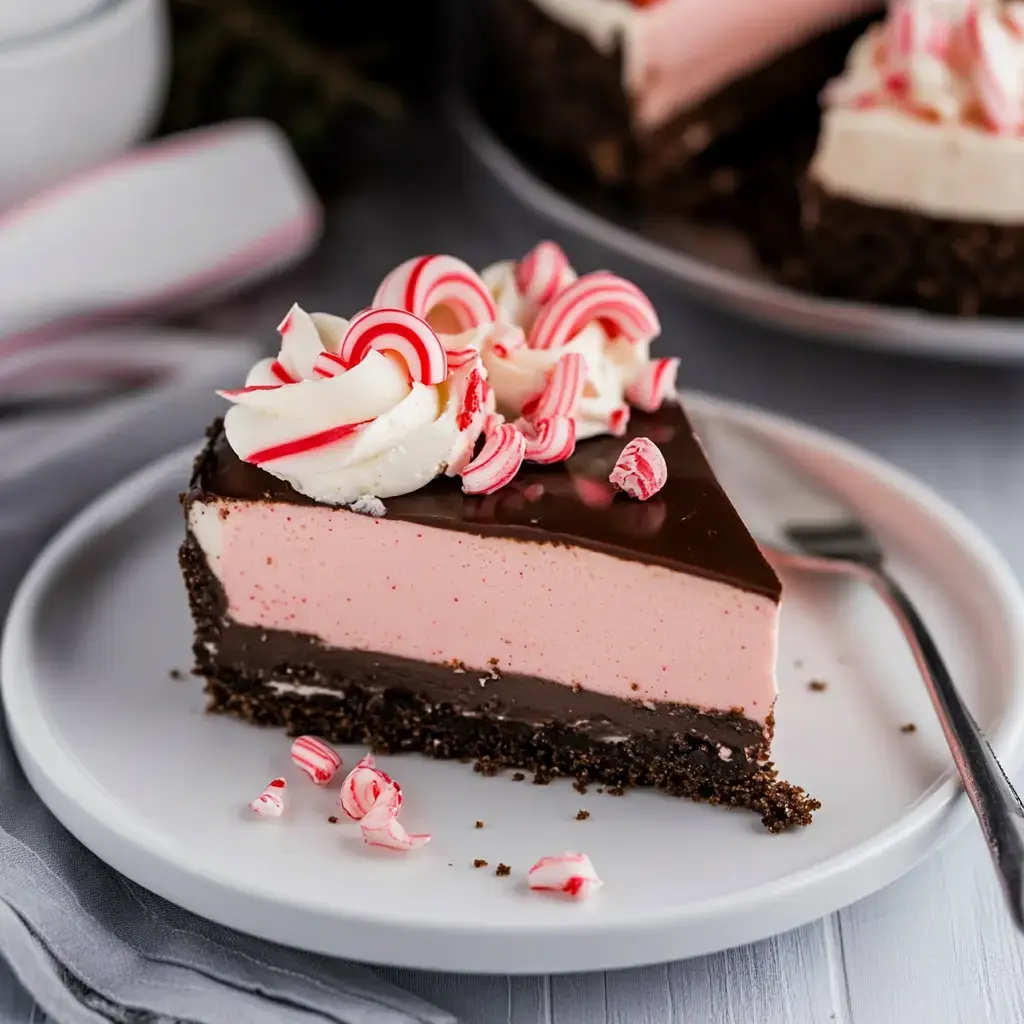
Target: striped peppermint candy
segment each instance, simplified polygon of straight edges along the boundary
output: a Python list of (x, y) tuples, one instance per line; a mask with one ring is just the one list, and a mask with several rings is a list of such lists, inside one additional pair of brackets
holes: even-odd
[(665, 401), (674, 398), (676, 391), (676, 383), (680, 359), (671, 357), (663, 357), (650, 360), (625, 389), (625, 397), (629, 403), (647, 413), (657, 411)]
[(589, 323), (599, 320), (604, 326), (631, 341), (648, 341), (660, 333), (660, 325), (656, 312), (649, 300), (637, 286), (609, 272), (601, 271), (582, 276), (541, 309), (529, 333), (528, 342), (531, 348), (548, 349), (565, 346)]
[(367, 753), (348, 774), (343, 782), (339, 796), (340, 805), (346, 814), (354, 820), (360, 820), (380, 802), (392, 810), (396, 816), (402, 804), (401, 788), (384, 772), (376, 767), (372, 753)]
[(667, 467), (662, 453), (655, 443), (644, 436), (632, 440), (623, 449), (609, 478), (610, 484), (632, 497), (642, 501), (647, 500), (663, 488), (667, 480)]
[(577, 899), (585, 899), (603, 884), (587, 855), (580, 853), (565, 853), (561, 855), (543, 857), (535, 863), (528, 873), (528, 881), (531, 889), (537, 891), (559, 892)]
[(1024, 123), (1024, 85), (1013, 41), (994, 13), (973, 8), (968, 13), (964, 26), (975, 51), (975, 61), (972, 78), (978, 102), (990, 127), (999, 135), (1016, 134)]
[(284, 810), (284, 795), (287, 784), (284, 778), (276, 778), (269, 783), (259, 796), (250, 803), (250, 809), (258, 815), (265, 817), (280, 817)]
[(508, 358), (519, 349), (526, 347), (526, 338), (521, 328), (512, 324), (495, 323), (489, 337), (491, 351), (500, 358)]
[(549, 372), (545, 386), (542, 391), (524, 404), (521, 411), (523, 418), (532, 421), (548, 419), (560, 416), (565, 417), (573, 417), (576, 413), (586, 383), (587, 367), (583, 356), (578, 351), (564, 354)]
[(441, 308), (448, 310), (456, 322), (455, 333), (498, 320), (497, 309), (489, 290), (479, 275), (463, 261), (449, 255), (428, 255), (410, 259), (396, 267), (382, 282), (374, 297), (372, 306), (398, 308), (425, 319), (433, 312)]
[(360, 822), (364, 842), (368, 845), (397, 850), (412, 850), (423, 846), (431, 840), (430, 833), (409, 834), (397, 819), (398, 810), (385, 802), (378, 801), (362, 818)]
[(438, 384), (446, 379), (448, 372), (447, 354), (444, 346), (431, 327), (417, 315), (396, 308), (374, 308), (357, 315), (350, 323), (347, 331), (341, 342), (339, 354), (341, 360), (350, 367), (360, 362), (370, 350), (394, 353), (405, 362), (412, 380), (428, 385)]
[(576, 445), (576, 429), (574, 419), (568, 416), (556, 416), (551, 418), (539, 420), (530, 425), (531, 429), (526, 435), (525, 460), (541, 464), (550, 464), (567, 460), (574, 452)]
[(328, 784), (342, 764), (342, 758), (327, 744), (318, 738), (309, 735), (299, 737), (293, 742), (290, 753), (292, 761), (318, 785)]
[(519, 292), (537, 306), (545, 305), (573, 281), (575, 276), (564, 252), (556, 243), (549, 241), (541, 241), (517, 263), (514, 270), (514, 279)]
[(490, 432), (478, 456), (465, 466), (461, 474), (463, 492), (470, 494), (490, 494), (511, 482), (519, 470), (525, 457), (526, 438), (513, 424), (503, 423)]

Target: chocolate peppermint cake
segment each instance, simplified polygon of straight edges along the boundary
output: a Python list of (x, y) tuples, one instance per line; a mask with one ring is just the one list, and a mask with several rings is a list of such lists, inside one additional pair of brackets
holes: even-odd
[(851, 52), (845, 72), (826, 92), (822, 131), (804, 190), (802, 214), (813, 286), (829, 294), (878, 303), (913, 306), (959, 316), (1024, 314), (1024, 137), (1024, 17), (1021, 4), (993, 5), (895, 3), (886, 21), (872, 27)]
[(717, 483), (674, 393), (675, 360), (650, 358), (647, 345), (658, 330), (656, 314), (636, 287), (606, 272), (577, 278), (558, 249), (548, 242), (521, 261), (490, 267), (482, 277), (451, 257), (426, 257), (403, 264), (386, 279), (370, 307), (350, 322), (294, 309), (282, 326), (281, 355), (254, 368), (245, 387), (224, 394), (236, 404), (211, 430), (184, 501), (188, 533), (180, 555), (196, 626), (196, 671), (206, 678), (211, 708), (334, 741), (476, 761), (480, 770), (527, 769), (541, 782), (562, 774), (613, 788), (655, 784), (676, 795), (754, 808), (771, 831), (808, 822), (817, 802), (777, 778), (769, 759), (776, 692), (774, 673), (780, 584)]
[(815, 91), (823, 79), (821, 68), (833, 60), (829, 32), (880, 5), (879, 0), (797, 0), (786, 5), (737, 0), (714, 3), (692, 0), (484, 0), (484, 57), (479, 77), (479, 94), (489, 116), (503, 134), (536, 144), (588, 166), (600, 181), (610, 184), (649, 184), (662, 180), (722, 138)]

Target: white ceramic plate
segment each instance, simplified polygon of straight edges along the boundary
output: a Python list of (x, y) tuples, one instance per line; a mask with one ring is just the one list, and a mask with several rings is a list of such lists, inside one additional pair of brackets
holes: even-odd
[(595, 203), (596, 194), (568, 195), (515, 155), (464, 101), (453, 99), (450, 104), (451, 118), (467, 146), (481, 162), (519, 200), (549, 220), (671, 278), (689, 294), (703, 302), (812, 339), (939, 358), (975, 362), (1024, 362), (1024, 320), (1014, 319), (949, 317), (909, 309), (825, 298), (776, 284), (760, 270), (746, 245), (739, 238), (681, 222), (655, 222), (632, 216), (610, 203)]
[[(365, 848), (355, 825), (329, 824), (335, 793), (314, 788), (291, 766), (284, 734), (205, 714), (198, 681), (169, 678), (169, 669), (189, 666), (190, 625), (175, 556), (183, 525), (176, 497), (186, 481), (192, 450), (156, 463), (91, 506), (52, 543), (26, 579), (13, 606), (2, 652), (3, 695), (16, 748), (32, 784), (59, 819), (99, 856), (140, 884), (195, 912), (272, 940), (341, 956), (423, 968), (494, 972), (555, 972), (618, 967), (697, 955), (765, 937), (823, 915), (898, 878), (971, 816), (921, 683), (896, 627), (876, 600), (854, 583), (786, 577), (775, 751), (784, 777), (804, 785), (824, 803), (812, 826), (775, 837), (764, 832), (753, 813), (701, 806), (653, 792), (580, 796), (567, 780), (543, 788), (412, 755), (381, 759), (404, 787), (406, 827), (433, 832), (433, 843), (410, 855)], [(752, 427), (822, 473), (866, 511), (891, 551), (896, 571), (919, 601), (970, 704), (1004, 759), (1014, 759), (1024, 727), (1024, 598), (998, 555), (969, 523), (925, 488), (860, 450), (796, 424), (709, 398), (689, 397), (702, 412)], [(574, 904), (528, 892), (525, 871), (540, 855), (577, 848), (589, 853), (606, 884), (588, 903)], [(289, 778), (290, 808), (278, 822), (253, 817), (245, 805), (277, 773)], [(511, 877), (494, 877), (499, 861), (514, 868)], [(824, 693), (808, 689), (812, 678), (828, 682)], [(348, 765), (361, 752), (345, 749)]]

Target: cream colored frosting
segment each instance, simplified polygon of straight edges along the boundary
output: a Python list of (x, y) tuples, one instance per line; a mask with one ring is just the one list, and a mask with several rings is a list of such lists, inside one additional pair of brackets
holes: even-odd
[(686, 108), (696, 105), (734, 79), (764, 65), (783, 52), (842, 22), (881, 5), (879, 0), (786, 0), (785, 5), (757, 0), (666, 0), (639, 8), (627, 0), (531, 0), (550, 17), (588, 39), (598, 52), (607, 53), (622, 45), (624, 89), (631, 97), (638, 124), (651, 130)]

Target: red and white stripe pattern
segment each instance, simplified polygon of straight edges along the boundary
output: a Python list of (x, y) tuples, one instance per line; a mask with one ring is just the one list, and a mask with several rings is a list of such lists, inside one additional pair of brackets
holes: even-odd
[(456, 333), (497, 320), (497, 310), (489, 289), (478, 274), (464, 262), (448, 255), (431, 255), (411, 258), (395, 268), (383, 281), (375, 294), (372, 306), (398, 308), (425, 319), (434, 311), (442, 307), (449, 311), (457, 323)]
[(402, 804), (401, 788), (384, 772), (376, 767), (372, 753), (367, 753), (348, 774), (343, 782), (339, 796), (340, 805), (348, 817), (354, 820), (360, 820), (380, 801), (392, 809), (396, 816)]
[(526, 438), (513, 424), (503, 423), (490, 433), (477, 457), (467, 464), (461, 474), (463, 492), (470, 494), (490, 494), (511, 482), (519, 470), (525, 457)]
[(530, 888), (535, 891), (558, 892), (576, 899), (585, 899), (603, 884), (587, 855), (580, 853), (566, 853), (561, 855), (543, 857), (534, 864), (529, 871), (528, 880)]
[(250, 808), (255, 814), (265, 817), (280, 817), (284, 810), (284, 795), (287, 784), (284, 778), (276, 778), (269, 783), (259, 796), (250, 803)]
[(291, 759), (312, 781), (321, 786), (329, 783), (342, 764), (342, 758), (328, 744), (317, 738), (309, 735), (296, 738), (291, 747)]
[(648, 341), (660, 333), (660, 324), (656, 313), (649, 300), (637, 286), (609, 272), (601, 271), (582, 276), (541, 309), (530, 331), (528, 342), (531, 348), (548, 349), (565, 346), (588, 324), (598, 320), (609, 329), (631, 341)]
[(640, 371), (625, 389), (625, 397), (630, 404), (647, 413), (655, 412), (668, 400), (672, 400), (676, 394), (676, 384), (679, 366), (679, 358), (663, 357), (650, 360)]
[(526, 347), (526, 338), (521, 328), (509, 324), (495, 323), (489, 337), (492, 352), (500, 358), (507, 359), (515, 352)]
[(480, 359), (480, 353), (474, 346), (465, 346), (460, 348), (450, 349), (446, 349), (447, 355), (447, 362), (449, 371), (456, 371), (464, 368), (474, 362)]
[(525, 460), (541, 464), (551, 464), (566, 460), (573, 454), (576, 444), (576, 429), (574, 420), (567, 416), (557, 416), (547, 419), (539, 420), (531, 424), (526, 435)]
[(370, 350), (395, 354), (405, 362), (412, 380), (427, 385), (439, 384), (446, 379), (448, 372), (447, 353), (436, 332), (419, 316), (398, 308), (373, 308), (354, 317), (341, 341), (339, 356), (348, 368), (360, 362)]
[(587, 367), (583, 356), (575, 351), (562, 356), (549, 373), (545, 386), (541, 392), (525, 403), (521, 411), (523, 417), (531, 421), (535, 421), (560, 417), (575, 417), (586, 382)]
[(628, 405), (622, 405), (612, 410), (608, 417), (608, 422), (607, 429), (609, 434), (618, 437), (624, 436), (630, 419), (630, 410)]
[(360, 825), (364, 841), (367, 845), (397, 850), (412, 850), (423, 846), (431, 840), (430, 833), (409, 834), (397, 819), (398, 810), (386, 802), (378, 801), (360, 821)]
[(333, 445), (350, 438), (361, 429), (374, 421), (370, 419), (354, 423), (342, 424), (316, 433), (303, 436), (240, 456), (244, 461), (260, 466), (282, 459), (311, 452)]
[(338, 376), (347, 371), (349, 367), (340, 355), (326, 351), (321, 351), (317, 356), (313, 365), (313, 373), (316, 378), (330, 378)]
[(994, 13), (974, 8), (968, 12), (965, 23), (968, 38), (974, 47), (973, 83), (979, 105), (990, 128), (999, 135), (1016, 134), (1024, 123), (1024, 81), (1013, 40)]
[(483, 429), (488, 414), (485, 407), (488, 387), (479, 368), (475, 367), (468, 374), (453, 378), (452, 386), (455, 390), (455, 400), (459, 403), (455, 421), (459, 433), (447, 466), (446, 475), (452, 477), (460, 475), (473, 456), (476, 444)]
[(542, 306), (552, 300), (555, 296), (572, 282), (574, 276), (565, 253), (556, 243), (549, 241), (541, 241), (517, 263), (514, 270), (514, 278), (518, 292), (537, 306)]
[(609, 478), (609, 482), (617, 489), (638, 500), (646, 501), (663, 488), (667, 480), (667, 468), (663, 454), (654, 442), (645, 437), (632, 439), (623, 449)]

